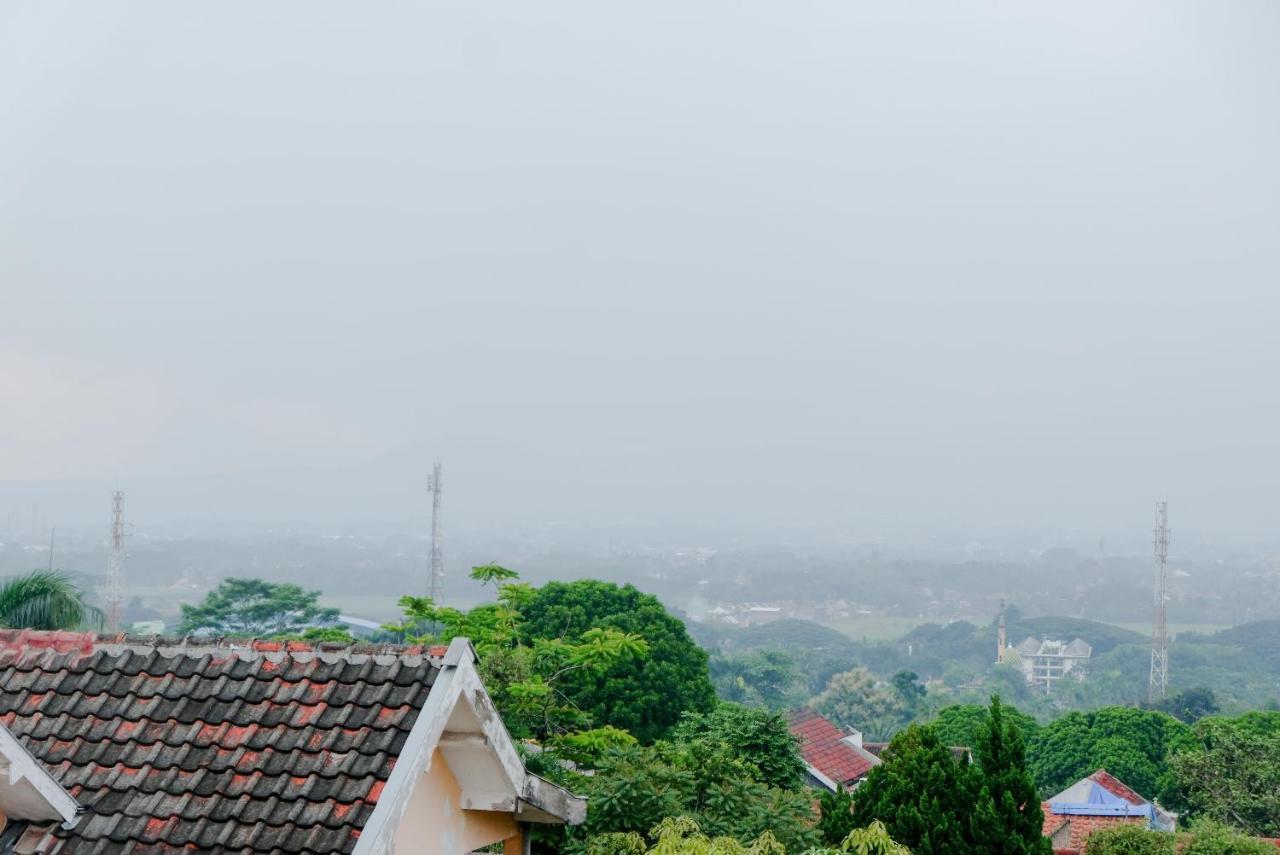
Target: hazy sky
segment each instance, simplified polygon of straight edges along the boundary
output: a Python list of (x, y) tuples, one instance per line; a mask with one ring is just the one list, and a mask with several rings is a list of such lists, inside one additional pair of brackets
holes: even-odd
[(1188, 523), (1267, 528), (1279, 516), (1280, 434), (1280, 6), (1273, 2), (885, 3), (643, 2), (92, 4), (45, 1), (0, 6), (0, 480), (130, 480), (323, 466), (341, 474), (379, 465), (387, 478), (420, 485), (426, 460), (441, 455), (457, 486), (455, 514), (601, 517), (916, 518), (1023, 524), (1058, 516), (1084, 524), (1149, 517), (1152, 501), (1167, 496)]

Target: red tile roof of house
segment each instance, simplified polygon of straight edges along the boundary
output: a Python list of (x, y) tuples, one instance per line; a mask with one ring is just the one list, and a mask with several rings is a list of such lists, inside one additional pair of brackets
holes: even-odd
[(790, 731), (799, 739), (801, 752), (806, 763), (837, 784), (849, 784), (863, 778), (876, 764), (874, 757), (860, 751), (842, 740), (846, 734), (829, 721), (811, 710), (794, 711), (790, 717)]
[(397, 647), (340, 647), (289, 642), (172, 642), (31, 631), (0, 631), (0, 720), (86, 810), (73, 829), (52, 832), (63, 841), (59, 853), (162, 852), (197, 849), (238, 852), (309, 853), (347, 852), (353, 849), (432, 686), (443, 650)]
[(1116, 796), (1135, 805), (1147, 804), (1148, 800), (1144, 798), (1121, 781), (1113, 776), (1104, 769), (1101, 769), (1088, 776), (1088, 780), (1095, 782), (1101, 787)]

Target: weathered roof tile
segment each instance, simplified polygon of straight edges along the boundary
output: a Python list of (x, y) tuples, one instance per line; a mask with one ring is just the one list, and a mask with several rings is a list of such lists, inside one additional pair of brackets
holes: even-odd
[(353, 848), (429, 692), (440, 663), (418, 649), (332, 650), (283, 643), (229, 644), (134, 643), (75, 634), (0, 631), (0, 720), (87, 809), (73, 830), (58, 830), (63, 853), (171, 853), (213, 849), (249, 853), (345, 853)]

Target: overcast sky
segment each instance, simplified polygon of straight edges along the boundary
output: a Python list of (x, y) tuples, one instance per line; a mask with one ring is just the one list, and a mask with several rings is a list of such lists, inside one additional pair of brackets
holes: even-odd
[(0, 480), (118, 481), (321, 467), (342, 474), (374, 468), (419, 490), (427, 460), (440, 455), (456, 484), (455, 515), (601, 518), (960, 519), (994, 525), (1064, 519), (1086, 525), (1150, 518), (1152, 501), (1167, 496), (1185, 523), (1267, 529), (1280, 515), (1280, 335), (1280, 4), (1260, 2), (880, 3), (642, 2), (88, 4), (45, 1), (0, 7)]

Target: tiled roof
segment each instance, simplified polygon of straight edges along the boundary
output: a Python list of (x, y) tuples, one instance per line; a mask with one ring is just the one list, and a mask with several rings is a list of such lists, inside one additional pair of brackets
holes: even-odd
[(799, 739), (801, 753), (806, 763), (837, 784), (849, 784), (863, 778), (878, 762), (874, 755), (860, 751), (843, 740), (845, 734), (831, 722), (814, 712), (806, 709), (793, 712), (790, 717), (790, 731)]
[(63, 840), (59, 853), (164, 852), (199, 849), (247, 853), (326, 853), (352, 850), (434, 682), (443, 649), (314, 647), (290, 642), (155, 643), (80, 634), (0, 631), (0, 720), (86, 810), (73, 829), (53, 832)]
[(1088, 776), (1088, 780), (1093, 781), (1101, 787), (1116, 796), (1134, 805), (1143, 805), (1149, 803), (1142, 796), (1105, 770), (1101, 769)]

